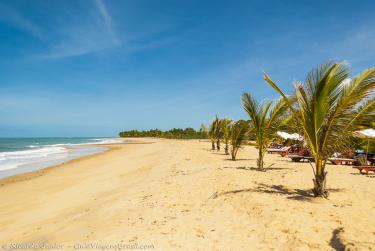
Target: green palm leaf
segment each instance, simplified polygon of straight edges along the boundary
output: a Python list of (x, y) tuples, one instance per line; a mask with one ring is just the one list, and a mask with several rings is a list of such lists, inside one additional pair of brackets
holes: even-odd
[[(244, 93), (242, 96), (242, 102), (244, 110), (246, 111), (250, 119), (251, 123), (251, 129), (255, 134), (256, 141), (259, 155), (257, 163), (259, 169), (263, 169), (264, 165), (264, 153), (269, 143), (275, 138), (276, 132), (281, 125), (284, 119), (286, 119), (288, 105), (286, 103), (283, 99), (278, 100), (277, 102), (265, 101), (259, 104), (249, 93)], [(288, 103), (290, 100), (287, 97)]]

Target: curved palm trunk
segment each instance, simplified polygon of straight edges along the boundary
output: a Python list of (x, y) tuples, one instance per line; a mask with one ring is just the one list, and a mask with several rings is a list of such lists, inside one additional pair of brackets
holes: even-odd
[(212, 150), (215, 150), (215, 141), (213, 140), (211, 140), (212, 146)]
[(328, 192), (326, 189), (326, 181), (327, 173), (325, 170), (325, 162), (320, 156), (316, 156), (315, 159), (315, 175), (314, 173), (315, 178), (313, 180), (314, 184), (313, 193), (315, 197), (322, 197), (327, 198), (328, 196)]
[(217, 147), (217, 151), (220, 151), (220, 139), (217, 139), (217, 144), (216, 142)]
[(257, 165), (258, 169), (262, 170), (264, 167), (264, 152), (262, 147), (260, 145), (258, 154)]
[(238, 150), (238, 148), (233, 147), (231, 153), (232, 160), (235, 161), (237, 152)]
[(225, 147), (225, 154), (228, 155), (229, 155), (229, 149), (228, 142), (226, 142)]

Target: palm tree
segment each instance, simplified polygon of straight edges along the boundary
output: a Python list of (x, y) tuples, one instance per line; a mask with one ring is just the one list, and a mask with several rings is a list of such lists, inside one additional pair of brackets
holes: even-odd
[(257, 167), (262, 170), (264, 167), (264, 155), (266, 148), (272, 141), (276, 136), (276, 132), (286, 117), (287, 105), (286, 107), (285, 102), (282, 98), (276, 102), (266, 101), (259, 103), (248, 93), (244, 93), (242, 96), (243, 107), (249, 116), (250, 117), (251, 129), (254, 133), (258, 149)]
[(211, 141), (212, 146), (212, 150), (215, 150), (215, 146), (216, 132), (217, 121), (216, 120), (218, 119), (216, 119), (212, 121), (210, 126), (209, 129), (208, 134)]
[(207, 138), (209, 131), (209, 127), (208, 129), (206, 125), (202, 123), (201, 125), (200, 132), (204, 138)]
[(246, 121), (244, 124), (244, 121), (238, 121), (235, 123), (230, 125), (230, 131), (229, 136), (230, 134), (231, 154), (232, 160), (235, 161), (238, 150), (241, 146), (243, 141), (244, 140), (248, 129)]
[(223, 137), (224, 142), (225, 146), (225, 154), (228, 155), (229, 155), (229, 144), (230, 138), (231, 126), (232, 120), (228, 119), (222, 119), (221, 122)]
[(314, 186), (313, 192), (315, 196), (327, 197), (326, 182), (327, 173), (325, 169), (327, 158), (332, 154), (334, 150), (344, 144), (345, 138), (349, 137), (356, 128), (361, 125), (367, 124), (374, 119), (375, 113), (375, 97), (374, 93), (375, 83), (375, 67), (364, 71), (354, 78), (349, 79), (350, 73), (348, 67), (343, 63), (328, 62), (319, 66), (308, 74), (305, 83), (297, 83), (295, 86), (295, 93), (296, 103), (292, 103), (288, 98), (272, 80), (267, 74), (264, 74), (264, 78), (268, 84), (272, 86), (283, 98), (292, 112), (295, 116), (298, 123), (302, 130), (314, 157), (315, 161), (314, 180), (313, 178)]
[(216, 115), (216, 119), (214, 121), (215, 125), (215, 129), (214, 133), (216, 141), (216, 150), (219, 151), (220, 151), (220, 141), (223, 135), (222, 126), (221, 127), (222, 121), (223, 120), (220, 120)]

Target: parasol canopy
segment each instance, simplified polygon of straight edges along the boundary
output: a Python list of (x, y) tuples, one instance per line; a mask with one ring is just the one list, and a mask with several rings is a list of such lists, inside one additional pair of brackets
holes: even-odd
[(375, 130), (371, 128), (370, 129), (366, 129), (358, 131), (355, 131), (353, 134), (358, 137), (365, 138), (375, 138)]
[(279, 131), (277, 131), (277, 135), (283, 138), (284, 139), (289, 139), (302, 141), (303, 139), (304, 138), (300, 135), (296, 133), (290, 134), (285, 132)]
[(360, 131), (356, 131), (352, 134), (358, 137), (367, 139), (368, 140), (367, 144), (366, 157), (366, 160), (368, 155), (369, 143), (370, 139), (375, 139), (375, 130), (371, 128), (367, 129), (361, 130)]

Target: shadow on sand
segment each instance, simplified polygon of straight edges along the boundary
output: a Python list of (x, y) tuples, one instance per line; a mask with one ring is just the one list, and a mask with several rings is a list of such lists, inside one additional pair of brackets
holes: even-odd
[(244, 166), (241, 166), (237, 167), (224, 167), (222, 168), (235, 169), (251, 171), (265, 172), (267, 171), (278, 170), (291, 169), (289, 168), (272, 167), (265, 167), (264, 169), (260, 169), (256, 167), (248, 167)]
[(346, 243), (346, 242), (343, 238), (344, 229), (341, 227), (336, 229), (332, 232), (332, 236), (329, 243), (332, 248), (338, 251), (351, 250), (352, 250), (351, 247), (352, 249), (354, 245), (351, 243)]
[(213, 153), (214, 154), (220, 154), (220, 151), (215, 150), (217, 149), (213, 150), (209, 148), (201, 148), (202, 150)]
[(218, 155), (229, 156), (229, 154), (227, 154), (219, 152), (212, 152), (212, 154)]
[[(255, 161), (257, 159), (245, 158), (236, 158), (235, 161), (250, 161), (248, 160), (252, 161)], [(224, 160), (228, 161), (234, 161), (230, 158)]]
[[(245, 192), (265, 193), (268, 194), (277, 194), (286, 196), (287, 199), (303, 201), (310, 201), (315, 198), (312, 193), (311, 189), (307, 190), (299, 189), (290, 189), (282, 185), (269, 185), (261, 183), (260, 184), (259, 182), (258, 187), (254, 188), (244, 189), (235, 190), (222, 192), (223, 193), (218, 193), (216, 197), (222, 196), (230, 194), (235, 194)], [(342, 189), (328, 189), (329, 192), (337, 192), (342, 191)]]
[(359, 172), (357, 173), (350, 173), (351, 175), (362, 176), (370, 178), (375, 178), (375, 173), (361, 174)]

